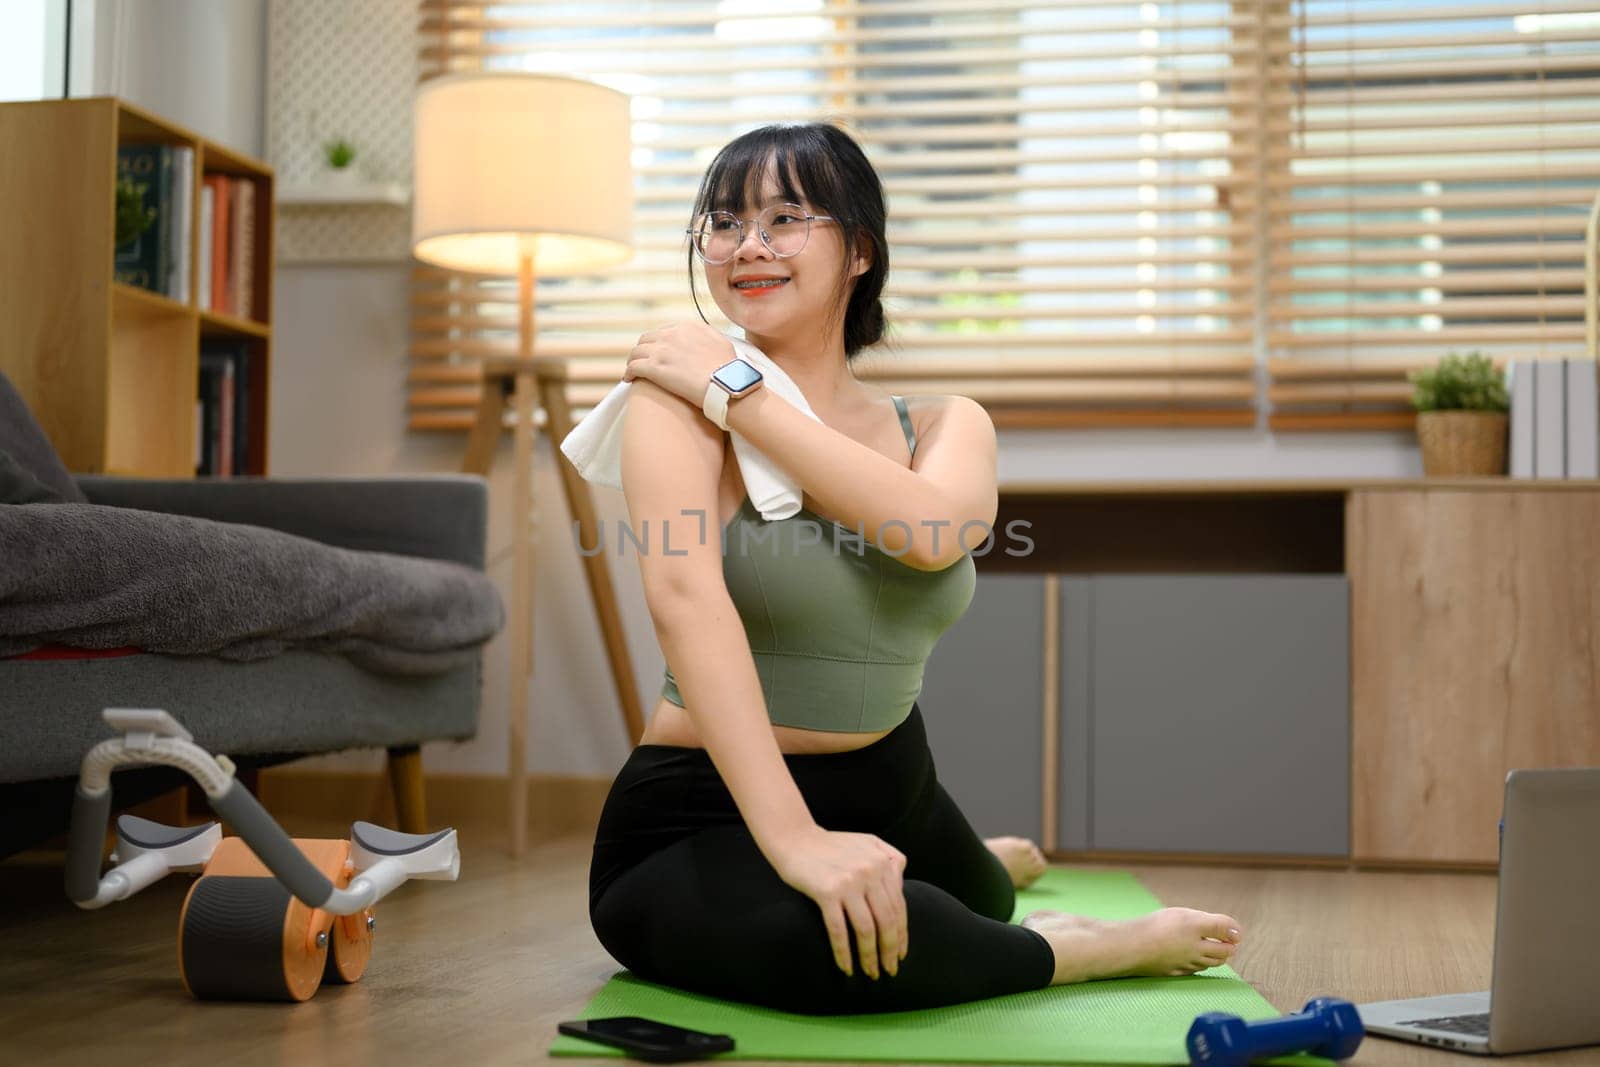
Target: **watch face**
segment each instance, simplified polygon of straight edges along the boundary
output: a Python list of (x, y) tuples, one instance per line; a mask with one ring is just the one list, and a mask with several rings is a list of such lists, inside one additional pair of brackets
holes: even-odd
[(762, 379), (761, 373), (748, 363), (738, 358), (717, 369), (714, 373), (715, 379), (731, 392), (740, 393)]

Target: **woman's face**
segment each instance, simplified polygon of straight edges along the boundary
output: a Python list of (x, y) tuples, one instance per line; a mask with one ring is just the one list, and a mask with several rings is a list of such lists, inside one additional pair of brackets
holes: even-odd
[[(733, 212), (744, 222), (744, 239), (731, 258), (720, 264), (703, 263), (707, 283), (720, 310), (750, 336), (785, 337), (819, 329), (835, 312), (836, 301), (840, 299), (842, 236), (836, 222), (813, 219), (806, 242), (799, 254), (780, 258), (761, 241), (754, 218), (768, 205), (793, 202), (783, 195), (771, 174), (764, 178), (759, 199)], [(820, 213), (803, 198), (797, 202), (806, 214)], [(852, 277), (863, 272), (867, 265), (852, 266)], [(772, 284), (751, 285), (764, 280)]]

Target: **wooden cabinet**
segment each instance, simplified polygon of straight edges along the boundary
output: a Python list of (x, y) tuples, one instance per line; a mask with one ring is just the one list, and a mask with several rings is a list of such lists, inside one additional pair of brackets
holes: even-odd
[(1600, 489), (1359, 490), (1352, 493), (1349, 523), (1349, 564), (1353, 596), (1353, 859), (1379, 862), (1496, 863), (1504, 777), (1511, 768), (1600, 766)]
[(1600, 765), (1600, 481), (1423, 480), (1350, 483), (1013, 484), (1002, 487), (997, 529), (1026, 519), (1031, 552), (978, 558), (979, 588), (969, 614), (942, 639), (929, 664), (921, 700), (943, 780), (983, 834), (1030, 833), (1060, 856), (1131, 853), (1418, 865), (1493, 866), (1505, 775), (1511, 768)]
[[(204, 338), (237, 340), (249, 354), (248, 473), (265, 474), (270, 371), (273, 180), (271, 168), (112, 97), (0, 103), (0, 201), (8, 212), (4, 241), (0, 241), (0, 367), (17, 387), (70, 471), (187, 478), (195, 469), (199, 349)], [(117, 147), (135, 142), (186, 146), (194, 150), (194, 181), (180, 194), (191, 198), (191, 218), (198, 220), (202, 177), (219, 173), (254, 185), (253, 314), (249, 320), (198, 308), (199, 270), (190, 269), (188, 292), (180, 299), (113, 281)], [(199, 224), (190, 227), (189, 263), (199, 264)]]

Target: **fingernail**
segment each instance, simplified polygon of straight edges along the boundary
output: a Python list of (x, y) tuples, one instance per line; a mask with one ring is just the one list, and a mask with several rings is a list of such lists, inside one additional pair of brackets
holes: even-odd
[(1232, 937), (1237, 938), (1241, 935), (1239, 930), (1230, 928), (1229, 933)]

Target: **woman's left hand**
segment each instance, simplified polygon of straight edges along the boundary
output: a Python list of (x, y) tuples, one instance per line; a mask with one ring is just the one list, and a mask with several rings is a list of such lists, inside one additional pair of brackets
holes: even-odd
[(721, 332), (702, 322), (681, 321), (643, 333), (629, 354), (627, 368), (622, 381), (645, 378), (689, 402), (698, 410), (702, 404), (712, 372), (736, 356), (731, 340)]

